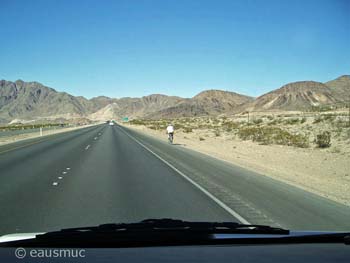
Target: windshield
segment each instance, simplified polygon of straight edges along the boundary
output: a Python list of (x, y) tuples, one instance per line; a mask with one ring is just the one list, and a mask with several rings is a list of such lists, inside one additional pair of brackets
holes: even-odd
[(94, 226), (109, 223), (128, 223), (151, 219), (171, 218), (195, 222), (232, 222), (263, 225), (298, 231), (350, 231), (350, 34), (349, 1), (343, 1), (114, 1), (16, 1), (1, 1), (0, 34), (0, 234), (49, 232), (67, 228)]

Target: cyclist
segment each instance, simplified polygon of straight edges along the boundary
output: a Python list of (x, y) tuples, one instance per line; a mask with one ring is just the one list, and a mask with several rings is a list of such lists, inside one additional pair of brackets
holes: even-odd
[(173, 143), (174, 133), (174, 126), (171, 124), (170, 123), (166, 129), (166, 133), (168, 134), (168, 139), (170, 143)]

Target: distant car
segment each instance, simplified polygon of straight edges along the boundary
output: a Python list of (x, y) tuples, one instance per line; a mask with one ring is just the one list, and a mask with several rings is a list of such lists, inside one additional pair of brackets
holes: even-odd
[(112, 126), (114, 125), (114, 122), (109, 122), (109, 125)]

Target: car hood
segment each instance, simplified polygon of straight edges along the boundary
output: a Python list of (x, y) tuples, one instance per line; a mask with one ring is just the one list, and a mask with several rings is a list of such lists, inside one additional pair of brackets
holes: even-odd
[[(349, 232), (337, 231), (289, 231), (291, 232), (287, 235), (283, 234), (279, 235), (275, 234), (215, 234), (212, 236), (216, 239), (235, 239), (256, 238), (276, 238), (289, 237), (293, 237), (312, 236), (317, 235), (338, 234), (347, 233)], [(36, 237), (36, 235), (45, 234), (45, 232), (35, 232), (31, 233), (18, 233), (8, 234), (1, 236), (0, 237), (0, 243), (7, 242), (16, 241), (21, 240), (32, 239)]]

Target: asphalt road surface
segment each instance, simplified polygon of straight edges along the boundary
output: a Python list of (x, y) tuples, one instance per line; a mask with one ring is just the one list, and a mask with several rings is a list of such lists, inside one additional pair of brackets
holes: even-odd
[(164, 138), (156, 139), (118, 125), (112, 126), (104, 124), (74, 131), (20, 142), (0, 147), (0, 235), (18, 232), (41, 232), (57, 230), (63, 228), (98, 225), (103, 223), (134, 222), (149, 218), (174, 218), (198, 221), (234, 221), (246, 223), (273, 225), (295, 230), (350, 230), (350, 211), (348, 207), (228, 163), (188, 149), (180, 145), (169, 145)]

